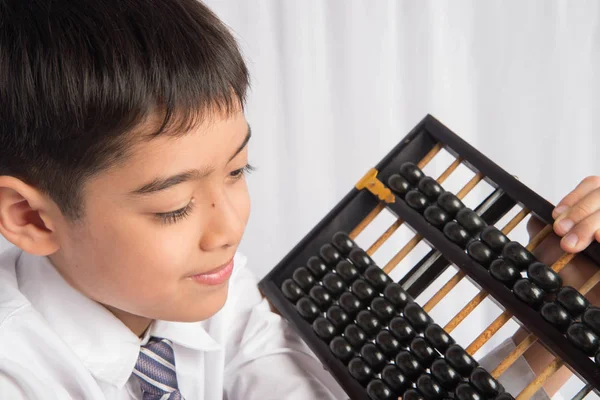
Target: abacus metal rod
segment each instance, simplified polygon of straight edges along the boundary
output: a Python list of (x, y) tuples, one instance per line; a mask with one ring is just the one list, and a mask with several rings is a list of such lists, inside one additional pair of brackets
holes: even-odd
[[(372, 246), (366, 251), (368, 255), (373, 255), (393, 234), (404, 222), (400, 217), (372, 244)], [(458, 158), (438, 177), (437, 182), (442, 184), (447, 178), (462, 162), (462, 158)]]
[(547, 380), (563, 366), (563, 361), (557, 358), (555, 358), (529, 385), (522, 390), (515, 400), (523, 400), (531, 398), (543, 385)]
[(570, 400), (582, 400), (592, 391), (593, 387), (592, 385), (588, 384), (587, 384)]
[[(374, 220), (385, 207), (385, 203), (379, 203), (354, 229), (350, 232), (349, 237), (353, 240)], [(418, 167), (422, 169), (440, 152), (444, 145), (438, 142), (417, 164)]]
[[(404, 258), (423, 238), (421, 234), (417, 234), (387, 263), (383, 269), (388, 275)], [(467, 194), (483, 179), (483, 175), (477, 173), (461, 190), (456, 196), (461, 199)]]
[[(509, 321), (512, 316), (508, 311), (504, 311), (500, 316), (468, 346), (466, 350), (471, 356), (478, 350), (505, 324)], [(575, 257), (576, 253), (564, 253), (552, 266), (553, 270), (558, 273)]]
[[(422, 307), (427, 312), (431, 311), (453, 288), (457, 286), (466, 274), (463, 270), (459, 270), (431, 299)], [(524, 209), (514, 217), (507, 224), (501, 231), (506, 235), (509, 233), (528, 215), (528, 210)], [(536, 235), (531, 241), (530, 244), (535, 244), (534, 247), (537, 247), (550, 232), (551, 230), (543, 230)]]
[[(509, 368), (514, 364), (518, 358), (522, 356), (529, 347), (535, 343), (538, 339), (536, 336), (530, 333), (523, 341), (519, 343), (507, 357), (492, 371), (491, 375), (495, 378), (499, 377)], [(584, 296), (600, 282), (600, 269), (584, 283), (578, 291)]]

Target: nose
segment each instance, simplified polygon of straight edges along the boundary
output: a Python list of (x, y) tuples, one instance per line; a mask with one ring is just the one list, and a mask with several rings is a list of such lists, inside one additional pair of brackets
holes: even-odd
[(204, 227), (200, 243), (200, 248), (204, 251), (212, 251), (224, 248), (235, 246), (240, 242), (245, 228), (245, 218), (243, 208), (238, 202), (224, 194), (219, 194), (218, 196), (214, 196), (211, 202), (207, 205), (205, 213), (206, 223)]

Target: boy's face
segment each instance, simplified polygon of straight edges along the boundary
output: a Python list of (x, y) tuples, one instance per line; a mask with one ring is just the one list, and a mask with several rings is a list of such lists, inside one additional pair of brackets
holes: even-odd
[(61, 249), (50, 257), (57, 269), (73, 286), (92, 299), (104, 305), (135, 332), (141, 334), (151, 319), (173, 320), (190, 322), (209, 318), (223, 306), (227, 295), (230, 263), (241, 239), (249, 216), (250, 202), (243, 171), (248, 162), (247, 142), (249, 130), (244, 114), (240, 112), (226, 119), (213, 118), (187, 134), (176, 138), (165, 135), (135, 144), (129, 157), (124, 162), (89, 180), (84, 187), (84, 220), (73, 225), (62, 218), (55, 229)]

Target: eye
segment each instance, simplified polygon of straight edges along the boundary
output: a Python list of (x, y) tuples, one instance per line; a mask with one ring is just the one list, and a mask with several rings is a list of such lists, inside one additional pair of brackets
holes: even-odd
[(233, 171), (229, 174), (232, 179), (236, 180), (240, 179), (245, 175), (255, 170), (256, 169), (249, 164), (248, 164), (242, 168)]
[(161, 223), (167, 225), (176, 223), (182, 220), (188, 216), (193, 208), (194, 204), (192, 200), (188, 205), (178, 210), (173, 211), (164, 213), (156, 213), (155, 216), (159, 219)]

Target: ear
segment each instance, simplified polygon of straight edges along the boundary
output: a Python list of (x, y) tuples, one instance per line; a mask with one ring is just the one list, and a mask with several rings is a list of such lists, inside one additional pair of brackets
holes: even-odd
[(60, 248), (57, 235), (54, 231), (56, 224), (52, 216), (61, 215), (56, 204), (33, 187), (16, 178), (7, 176), (0, 176), (0, 233), (9, 241), (26, 252), (34, 255), (45, 256), (52, 254)]

